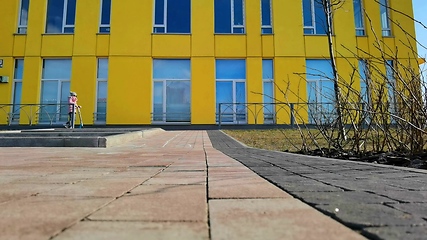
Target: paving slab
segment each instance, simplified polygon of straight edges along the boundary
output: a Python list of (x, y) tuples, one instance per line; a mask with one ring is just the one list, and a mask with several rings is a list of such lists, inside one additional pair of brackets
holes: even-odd
[[(360, 231), (362, 235), (371, 239), (424, 239), (425, 237), (420, 237), (427, 229), (425, 186), (427, 179), (427, 170), (415, 169), (334, 159), (257, 149), (231, 143), (236, 141), (220, 131), (208, 131), (213, 147), (248, 167), (267, 180), (293, 196), (314, 207), (322, 212), (356, 231)], [(263, 167), (270, 164), (270, 167)]]
[(350, 231), (345, 227), (328, 217), (316, 211), (307, 205), (294, 199), (230, 199), (228, 200), (210, 200), (209, 204), (212, 239), (299, 239), (303, 240), (308, 239), (366, 239), (357, 233)]
[(198, 239), (202, 240), (204, 239), (209, 240), (209, 229), (207, 223), (193, 222), (121, 222), (117, 221), (113, 222), (91, 221), (83, 221), (70, 228), (53, 239), (58, 240), (90, 239), (93, 240), (118, 239)]

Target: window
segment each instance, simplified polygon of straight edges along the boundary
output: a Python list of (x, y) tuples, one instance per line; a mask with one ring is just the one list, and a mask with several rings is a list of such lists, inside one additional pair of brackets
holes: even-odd
[(154, 22), (153, 33), (190, 33), (191, 25), (191, 0), (155, 0), (155, 7)]
[(101, 8), (100, 21), (99, 32), (102, 33), (110, 33), (110, 26), (111, 8), (111, 0), (102, 0), (101, 3)]
[(13, 104), (10, 121), (13, 123), (19, 123), (20, 111), (21, 105), (20, 107), (21, 102), (22, 92), (22, 86), (23, 68), (24, 60), (22, 59), (15, 59), (15, 68), (14, 72), (13, 89)]
[(27, 33), (28, 17), (29, 4), (29, 0), (21, 0), (20, 4), (20, 8), (18, 22), (18, 30), (17, 32), (21, 34), (25, 34)]
[(215, 0), (214, 4), (215, 16), (215, 33), (245, 33), (245, 27), (244, 4), (244, 0)]
[(266, 59), (262, 60), (262, 65), (263, 73), (262, 71), (263, 79), (263, 87), (264, 117), (264, 123), (274, 123), (275, 117), (274, 119), (275, 114), (274, 109), (274, 99), (273, 68), (273, 60), (269, 59)]
[(306, 70), (308, 105), (309, 123), (331, 123), (335, 118), (335, 112), (334, 108), (335, 96), (332, 66), (330, 60), (316, 59), (306, 60)]
[(391, 36), (391, 31), (390, 24), (388, 6), (389, 8), (388, 1), (389, 0), (380, 0), (380, 10), (381, 20), (382, 32), (382, 36)]
[(48, 0), (47, 13), (46, 33), (74, 33), (75, 16), (76, 10), (76, 0)]
[(59, 121), (66, 122), (68, 117), (68, 98), (70, 90), (71, 66), (71, 59), (45, 59), (43, 62), (41, 91), (41, 102), (42, 106), (39, 113), (39, 123), (50, 123)]
[(107, 91), (108, 69), (108, 59), (106, 58), (100, 58), (98, 59), (97, 80), (97, 89), (96, 106), (95, 121), (100, 122), (106, 122), (106, 115), (107, 95)]
[(365, 35), (364, 18), (362, 2), (362, 0), (353, 0), (354, 10), (354, 16), (356, 31), (356, 36), (363, 36)]
[(272, 34), (272, 15), (271, 0), (261, 0), (261, 33), (264, 34)]
[(218, 118), (217, 121), (222, 123), (226, 122), (233, 123), (246, 123), (246, 105), (245, 107), (246, 99), (246, 64), (245, 60), (216, 60), (216, 104), (217, 110), (216, 110)]
[(316, 0), (303, 0), (303, 14), (304, 30), (304, 34), (327, 34), (328, 30), (326, 18), (326, 14), (323, 6), (322, 1)]
[(190, 87), (191, 71), (190, 60), (186, 60), (182, 59), (178, 60), (162, 60), (158, 59), (153, 61), (153, 80), (154, 84), (153, 101), (153, 122), (191, 122), (190, 97)]
[[(393, 60), (386, 60), (385, 64), (386, 72), (386, 84), (388, 93), (389, 111), (392, 115), (397, 113), (397, 104), (395, 92), (396, 90), (395, 68), (394, 62)], [(396, 122), (394, 121), (393, 121), (393, 117), (391, 122)]]
[(361, 106), (363, 118), (366, 123), (369, 123), (371, 119), (369, 110), (371, 107), (371, 95), (369, 77), (370, 73), (369, 72), (368, 64), (367, 60), (362, 59), (358, 61), (359, 72), (360, 78), (360, 96)]

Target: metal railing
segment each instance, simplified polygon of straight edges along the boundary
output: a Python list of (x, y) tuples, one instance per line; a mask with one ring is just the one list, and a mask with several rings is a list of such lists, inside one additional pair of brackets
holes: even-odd
[[(327, 124), (335, 121), (337, 116), (334, 103), (219, 103), (216, 114), (216, 121), (219, 126), (222, 124), (248, 124), (250, 118), (252, 124), (260, 124), (258, 119), (263, 119), (262, 124), (277, 124), (278, 120), (281, 120), (278, 122), (285, 122), (294, 125), (297, 120), (302, 123), (302, 122), (310, 124), (319, 124), (317, 123)], [(278, 119), (279, 114), (281, 116), (289, 116), (289, 119)], [(305, 121), (303, 116), (307, 116), (309, 118)]]

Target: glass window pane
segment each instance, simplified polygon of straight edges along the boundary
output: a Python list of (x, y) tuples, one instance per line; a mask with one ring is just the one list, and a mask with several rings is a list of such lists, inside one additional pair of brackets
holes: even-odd
[(333, 81), (329, 80), (324, 80), (320, 81), (320, 88), (321, 86), (320, 93), (320, 101), (323, 103), (329, 103), (334, 102), (334, 86)]
[(261, 5), (262, 11), (262, 25), (271, 25), (271, 16), (270, 1), (272, 0), (262, 0), (262, 7)]
[(14, 89), (13, 104), (20, 104), (21, 102), (22, 85), (22, 82), (15, 82)]
[(273, 100), (274, 95), (273, 90), (273, 82), (269, 81), (263, 83), (263, 88), (264, 92), (263, 101), (265, 103), (271, 103), (275, 102)]
[(214, 0), (215, 14), (215, 33), (231, 33), (231, 4), (230, 0)]
[(216, 79), (246, 79), (246, 64), (245, 60), (216, 60)]
[(44, 66), (42, 76), (43, 79), (70, 79), (71, 77), (71, 60), (67, 59), (59, 59), (57, 60), (44, 60)]
[(55, 104), (57, 103), (58, 91), (58, 81), (42, 81), (41, 100), (42, 103), (44, 104), (53, 103), (51, 104)]
[(236, 103), (245, 103), (246, 101), (246, 95), (245, 82), (236, 82)]
[(29, 0), (21, 0), (21, 5), (20, 14), (19, 25), (27, 26), (28, 22), (28, 16), (29, 4)]
[(153, 78), (156, 79), (190, 79), (191, 75), (190, 60), (162, 60), (156, 59), (158, 60), (153, 60)]
[(22, 59), (16, 59), (15, 62), (15, 66), (14, 79), (22, 79), (23, 74), (24, 60)]
[[(217, 81), (216, 84), (216, 108), (218, 113), (219, 111), (219, 104), (222, 103), (233, 103), (233, 82), (231, 81)], [(225, 105), (221, 105), (221, 113), (227, 112), (228, 113), (232, 113), (233, 109)]]
[(66, 21), (66, 25), (74, 25), (75, 23), (76, 5), (76, 0), (68, 0), (67, 9)]
[(304, 26), (313, 26), (312, 13), (312, 8), (311, 1), (313, 0), (303, 0), (303, 10)]
[(190, 81), (166, 81), (166, 121), (172, 121), (176, 122), (183, 121), (190, 121)]
[(380, 0), (380, 9), (381, 19), (382, 29), (389, 29), (388, 8), (387, 10), (387, 6), (388, 6), (387, 0)]
[(154, 121), (162, 121), (163, 119), (163, 82), (154, 82), (154, 89), (153, 112), (154, 115), (153, 118)]
[(98, 83), (97, 98), (97, 120), (100, 121), (105, 121), (106, 119), (106, 113), (107, 93), (107, 82), (103, 81), (99, 81)]
[(160, 25), (164, 24), (164, 7), (165, 9), (164, 1), (166, 0), (156, 0), (155, 3), (155, 24), (160, 24)]
[(108, 59), (106, 58), (99, 58), (98, 61), (98, 65), (97, 78), (100, 79), (107, 79), (108, 77)]
[(106, 25), (110, 24), (111, 5), (111, 0), (102, 0), (102, 4), (101, 19), (101, 24), (106, 24)]
[(315, 1), (315, 20), (316, 34), (326, 34), (327, 30), (327, 26), (326, 17), (323, 6), (321, 2)]
[(262, 60), (262, 66), (263, 70), (262, 75), (263, 73), (263, 79), (273, 79), (273, 60), (269, 59), (266, 59)]
[(233, 0), (234, 2), (234, 25), (244, 25), (244, 19), (243, 4), (243, 0)]
[(169, 0), (167, 7), (167, 33), (190, 33), (191, 19), (191, 4), (190, 0)]
[(48, 0), (47, 13), (46, 33), (62, 33), (63, 21), (64, 0)]
[(306, 60), (306, 65), (307, 79), (324, 79), (326, 78), (333, 79), (333, 72), (331, 62), (328, 60), (319, 60), (309, 59), (311, 60)]
[(355, 24), (356, 28), (363, 28), (363, 13), (361, 0), (353, 0), (354, 10), (354, 14)]

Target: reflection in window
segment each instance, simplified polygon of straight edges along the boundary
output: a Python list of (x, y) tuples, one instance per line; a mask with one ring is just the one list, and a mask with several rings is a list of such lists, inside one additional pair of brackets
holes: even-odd
[(155, 0), (155, 7), (154, 22), (153, 33), (190, 33), (191, 25), (191, 0)]
[(271, 0), (261, 0), (261, 33), (264, 34), (272, 34), (272, 15)]
[(382, 36), (391, 36), (391, 30), (390, 26), (389, 13), (388, 9), (389, 5), (388, 0), (380, 0), (379, 5), (380, 3), (380, 12), (381, 20), (382, 32)]
[(68, 98), (70, 90), (71, 66), (71, 59), (45, 59), (43, 62), (41, 91), (41, 101), (42, 106), (40, 109), (39, 118), (39, 122), (44, 123), (50, 123), (59, 121), (66, 122), (68, 118)]
[(48, 0), (47, 12), (46, 33), (74, 33), (74, 29), (76, 9), (76, 0)]
[(29, 0), (21, 0), (20, 5), (19, 17), (18, 24), (18, 33), (25, 34), (27, 33), (28, 17), (29, 4)]
[(14, 78), (13, 85), (13, 103), (11, 121), (13, 123), (19, 123), (20, 112), (20, 108), (22, 93), (22, 83), (24, 59), (16, 59), (15, 62)]
[(95, 121), (101, 122), (105, 123), (106, 119), (107, 98), (108, 66), (108, 59), (106, 58), (100, 58), (98, 59), (97, 80), (97, 89), (96, 106)]
[(110, 27), (111, 9), (111, 0), (102, 0), (101, 3), (101, 8), (100, 21), (99, 32), (102, 33), (110, 33)]
[(304, 34), (327, 34), (328, 29), (327, 25), (326, 16), (322, 2), (323, 1), (313, 0), (303, 0), (303, 12), (304, 30)]
[(216, 60), (216, 103), (217, 121), (233, 123), (246, 123), (246, 117), (246, 64), (245, 60)]
[(354, 10), (354, 16), (356, 31), (356, 36), (364, 36), (365, 34), (364, 20), (363, 17), (364, 16), (363, 11), (362, 0), (353, 0)]
[(370, 82), (369, 77), (370, 76), (367, 59), (366, 61), (362, 59), (358, 61), (360, 80), (360, 98), (362, 106), (361, 105), (362, 110), (363, 118), (366, 123), (369, 123), (371, 118), (370, 117), (369, 109), (371, 104)]
[(191, 122), (191, 110), (190, 87), (191, 71), (190, 60), (163, 60), (157, 59), (153, 61), (153, 84), (154, 88), (153, 95), (153, 122)]
[(245, 27), (244, 4), (244, 0), (215, 0), (215, 4), (214, 8), (215, 12), (215, 33), (245, 33)]
[(273, 104), (274, 103), (274, 99), (273, 68), (273, 60), (269, 59), (263, 59), (262, 62), (263, 87), (263, 92), (264, 112), (264, 123), (274, 123), (275, 118), (274, 117), (275, 113), (274, 110), (275, 108)]
[(334, 120), (336, 116), (334, 107), (335, 97), (334, 84), (333, 79), (334, 77), (331, 62), (328, 60), (318, 59), (310, 59), (306, 61), (306, 71), (307, 89), (308, 103), (309, 119), (309, 123), (330, 123)]
[[(388, 92), (389, 110), (391, 114), (396, 114), (397, 112), (397, 108), (396, 93), (395, 95), (396, 89), (396, 85), (395, 70), (394, 61), (392, 60), (386, 60), (385, 64), (386, 74), (387, 88)], [(392, 121), (395, 122), (394, 120), (392, 117)]]

